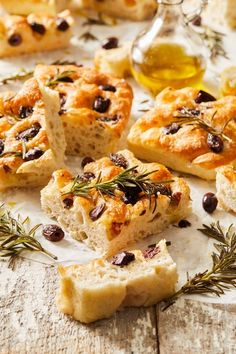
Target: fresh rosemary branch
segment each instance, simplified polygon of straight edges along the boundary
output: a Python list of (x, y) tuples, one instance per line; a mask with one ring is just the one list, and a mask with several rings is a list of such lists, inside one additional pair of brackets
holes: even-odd
[(167, 309), (170, 306), (175, 303), (178, 298), (185, 294), (191, 295), (192, 294), (213, 294), (219, 296), (223, 295), (225, 291), (231, 289), (232, 287), (236, 287), (236, 232), (233, 231), (233, 225), (230, 226), (226, 232), (224, 232), (219, 222), (213, 223), (209, 226), (205, 225), (199, 231), (205, 235), (218, 241), (219, 243), (214, 244), (216, 251), (212, 253), (212, 268), (196, 275), (191, 278), (188, 276), (187, 282), (170, 298), (164, 301), (164, 306), (163, 310)]
[[(224, 134), (224, 130), (231, 120), (227, 121), (225, 125), (222, 127), (221, 131), (215, 129), (202, 118), (202, 114), (203, 112), (197, 109), (189, 109), (185, 107), (177, 111), (179, 112), (174, 117), (179, 119), (174, 123), (176, 123), (182, 125), (192, 125), (197, 126), (203, 129), (209, 133), (220, 137), (225, 140), (230, 141), (232, 140), (228, 137), (228, 136)], [(216, 110), (211, 117), (211, 121), (213, 121), (215, 116), (218, 112)]]
[(60, 73), (58, 69), (56, 76), (53, 78), (48, 80), (48, 83), (47, 81), (46, 86), (50, 87), (59, 84), (57, 83), (66, 82), (73, 82), (73, 80), (69, 76), (76, 72), (72, 70), (67, 70)]
[(24, 69), (21, 69), (20, 71), (8, 77), (2, 78), (0, 80), (0, 84), (4, 85), (12, 81), (22, 81), (27, 79), (31, 77), (33, 73), (33, 71), (28, 71)]
[(42, 245), (36, 240), (35, 235), (36, 230), (41, 226), (36, 224), (32, 229), (29, 230), (25, 227), (29, 220), (29, 218), (22, 220), (19, 215), (16, 219), (12, 216), (11, 212), (7, 210), (2, 206), (0, 208), (0, 257), (9, 257), (11, 263), (24, 251), (39, 252), (44, 254), (56, 260), (58, 258), (52, 254), (42, 247)]
[[(110, 180), (106, 181), (102, 181), (101, 174), (99, 174), (98, 178), (93, 182), (81, 181), (80, 176), (76, 177), (70, 189), (62, 194), (73, 194), (82, 197), (89, 197), (89, 192), (94, 189), (98, 191), (102, 195), (115, 196), (115, 191), (118, 190), (124, 192), (127, 190), (134, 189), (138, 190), (143, 193), (148, 196), (151, 204), (151, 197), (153, 196), (157, 197), (158, 193), (163, 189), (163, 185), (169, 184), (173, 182), (172, 180), (158, 182), (150, 181), (149, 176), (153, 173), (157, 171), (155, 170), (150, 172), (138, 173), (137, 170), (138, 165), (130, 168), (123, 171)], [(154, 211), (156, 207), (156, 203), (154, 209)]]
[(210, 52), (210, 60), (215, 61), (217, 57), (221, 56), (229, 60), (226, 50), (225, 51), (223, 42), (225, 34), (222, 33), (214, 30), (211, 28), (207, 26), (202, 26), (203, 31), (199, 33), (202, 39), (208, 48)]
[[(8, 82), (17, 81), (24, 81), (28, 79), (33, 76), (34, 71), (32, 70), (21, 69), (20, 71), (8, 77), (2, 78), (0, 80), (0, 86), (1, 84), (4, 85), (10, 83)], [(53, 62), (48, 65), (77, 65), (77, 63), (73, 61), (63, 60), (57, 60)]]

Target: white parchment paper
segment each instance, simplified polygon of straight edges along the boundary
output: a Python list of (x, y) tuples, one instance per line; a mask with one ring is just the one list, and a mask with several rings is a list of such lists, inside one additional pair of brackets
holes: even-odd
[[(179, 273), (179, 286), (185, 282), (187, 272), (191, 275), (209, 268), (211, 264), (211, 255), (213, 248), (213, 242), (196, 230), (204, 223), (208, 224), (215, 221), (220, 220), (222, 225), (226, 227), (235, 222), (235, 215), (218, 210), (211, 216), (203, 210), (201, 200), (205, 192), (215, 192), (215, 184), (192, 177), (186, 176), (191, 188), (191, 194), (193, 206), (193, 212), (189, 220), (192, 224), (192, 228), (180, 229), (172, 225), (162, 234), (150, 237), (140, 243), (135, 247), (144, 247), (163, 238), (171, 242), (169, 250), (177, 265)], [(59, 59), (76, 61), (85, 65), (91, 66), (94, 52), (104, 37), (117, 36), (121, 42), (133, 39), (136, 35), (146, 24), (133, 24), (126, 22), (120, 22), (115, 26), (83, 26), (84, 18), (78, 18), (74, 36), (71, 46), (66, 50), (0, 60), (0, 76), (4, 77), (17, 71), (21, 68), (29, 69), (33, 68), (35, 64), (40, 62), (49, 63)], [(40, 209), (40, 190), (19, 190), (15, 189), (5, 193), (0, 194), (0, 201), (10, 208), (14, 214), (20, 213), (24, 217), (29, 215), (32, 225), (39, 223), (45, 224), (53, 222)], [(57, 263), (69, 264), (76, 263), (86, 263), (100, 255), (83, 244), (72, 239), (68, 234), (64, 240), (56, 244), (50, 242), (44, 239), (39, 230), (38, 239), (46, 249), (57, 255), (58, 259)], [(206, 75), (206, 85), (216, 92), (219, 81), (219, 73), (223, 68), (236, 62), (236, 54), (231, 45), (236, 39), (236, 34), (228, 32), (225, 45), (229, 53), (230, 61), (220, 59), (217, 66), (209, 65), (209, 69)], [(132, 119), (136, 119), (143, 114), (139, 111), (153, 106), (153, 99), (136, 85), (134, 81), (130, 80), (134, 90), (135, 96), (132, 114)], [(236, 290), (228, 291), (226, 295), (220, 298), (203, 296), (196, 296), (196, 300), (226, 303), (236, 303)], [(23, 255), (37, 262), (48, 264), (52, 263), (51, 259), (36, 253), (27, 254)], [(100, 40), (85, 42), (79, 39), (80, 35), (88, 30)], [(80, 158), (69, 157), (67, 161), (69, 167), (76, 170), (80, 167)], [(0, 86), (1, 91), (8, 89), (17, 89), (16, 85)], [(149, 102), (142, 103), (145, 99)]]

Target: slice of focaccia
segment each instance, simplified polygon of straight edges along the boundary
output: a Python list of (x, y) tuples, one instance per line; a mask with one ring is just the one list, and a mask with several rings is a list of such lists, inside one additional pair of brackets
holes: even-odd
[(236, 171), (233, 167), (233, 166), (228, 165), (230, 166), (225, 166), (218, 169), (217, 171), (216, 180), (217, 196), (220, 206), (227, 211), (231, 211), (235, 213), (236, 213)]
[[(214, 25), (216, 24), (225, 25), (226, 23), (229, 27), (234, 28), (236, 28), (236, 4), (235, 0), (212, 0), (208, 2), (208, 5), (205, 10), (204, 15), (205, 20), (209, 22), (209, 19)], [(195, 0), (196, 4), (200, 2)]]
[(190, 211), (190, 202), (189, 187), (183, 179), (174, 177), (164, 166), (154, 163), (144, 164), (137, 160), (131, 152), (125, 150), (85, 165), (84, 172), (75, 179), (73, 175), (66, 170), (60, 170), (55, 172), (51, 181), (41, 192), (41, 201), (43, 210), (50, 216), (56, 218), (60, 225), (66, 229), (73, 237), (84, 242), (107, 255), (113, 255), (128, 244), (152, 234), (159, 233), (169, 225), (187, 216)]
[(131, 76), (130, 53), (131, 48), (131, 44), (132, 43), (128, 42), (123, 44), (117, 48), (110, 49), (108, 50), (103, 48), (99, 49), (95, 52), (94, 63), (96, 69), (103, 73), (107, 73), (108, 74), (116, 77), (123, 78)]
[(23, 16), (7, 15), (0, 18), (0, 58), (5, 57), (43, 51), (48, 51), (61, 48), (68, 46), (72, 35), (71, 27), (73, 23), (73, 19), (67, 10), (53, 17), (45, 14), (31, 14), (27, 16)]
[(1, 4), (4, 8), (5, 10), (11, 14), (18, 15), (28, 15), (32, 13), (41, 13), (51, 15), (55, 15), (63, 10), (65, 10), (69, 6), (71, 1), (69, 0), (1, 0)]
[(28, 83), (31, 88), (31, 95), (25, 94), (24, 90), (20, 91), (17, 95), (7, 99), (0, 99), (0, 190), (12, 187), (24, 187), (45, 185), (51, 177), (52, 172), (64, 165), (65, 142), (62, 125), (58, 115), (59, 106), (59, 98), (57, 93), (49, 88), (39, 87), (35, 79), (31, 79)]
[(121, 18), (125, 18), (138, 21), (153, 17), (155, 12), (157, 8), (157, 4), (156, 0), (101, 0), (76, 0), (80, 8), (90, 9), (112, 16)]
[(96, 158), (106, 155), (110, 152), (116, 151), (118, 144), (124, 133), (128, 123), (133, 99), (132, 89), (126, 81), (114, 78), (108, 75), (100, 73), (91, 68), (85, 68), (74, 65), (37, 65), (34, 75), (37, 80), (44, 85), (48, 85), (59, 93), (61, 100), (61, 106), (60, 115), (63, 123), (67, 145), (67, 154), (92, 156)]
[(118, 309), (130, 306), (150, 306), (174, 294), (177, 277), (176, 265), (169, 254), (164, 239), (158, 245), (153, 245), (143, 252), (136, 250), (128, 252), (123, 252), (117, 255), (110, 261), (103, 259), (98, 259), (86, 265), (77, 265), (59, 268), (60, 280), (60, 289), (58, 299), (58, 307), (61, 312), (65, 313), (82, 322), (87, 323), (112, 316)]
[(230, 96), (217, 100), (206, 92), (192, 88), (188, 88), (177, 90), (167, 88), (160, 93), (156, 98), (155, 107), (152, 109), (134, 124), (128, 136), (128, 142), (130, 149), (134, 152), (137, 157), (150, 161), (156, 161), (176, 170), (195, 175), (208, 180), (215, 179), (216, 173), (216, 168), (229, 163), (236, 164), (236, 97)]

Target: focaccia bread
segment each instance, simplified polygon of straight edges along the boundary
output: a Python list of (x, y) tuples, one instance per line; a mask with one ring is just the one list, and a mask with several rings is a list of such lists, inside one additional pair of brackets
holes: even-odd
[(155, 304), (164, 299), (173, 295), (178, 276), (177, 277), (176, 265), (169, 254), (164, 239), (158, 245), (153, 245), (143, 252), (139, 250), (127, 252), (123, 252), (117, 255), (110, 261), (103, 259), (98, 259), (86, 265), (76, 265), (59, 268), (60, 280), (60, 289), (58, 299), (58, 307), (60, 311), (71, 316), (75, 319), (85, 323), (89, 323), (101, 319), (110, 317), (119, 309), (130, 306), (150, 306)]
[(71, 0), (1, 0), (0, 3), (8, 13), (16, 15), (28, 15), (32, 13), (41, 13), (51, 15), (55, 15), (63, 10), (67, 9), (70, 4)]
[(236, 66), (231, 66), (227, 68), (221, 73), (221, 80), (220, 89), (221, 93), (223, 96), (232, 95), (236, 96)]
[(48, 15), (32, 13), (30, 15), (26, 16), (7, 15), (0, 17), (0, 58), (5, 57), (36, 52), (54, 50), (68, 46), (72, 35), (71, 27), (73, 23), (73, 20), (68, 10), (67, 10), (53, 17)]
[(61, 106), (60, 115), (63, 123), (65, 135), (67, 143), (67, 153), (71, 155), (90, 156), (97, 158), (116, 151), (117, 146), (124, 134), (128, 124), (133, 98), (132, 89), (126, 81), (114, 78), (108, 75), (99, 72), (91, 68), (85, 68), (74, 65), (37, 65), (34, 75), (37, 80), (44, 85), (48, 85), (59, 93), (61, 100)]
[[(107, 255), (112, 255), (135, 241), (160, 232), (170, 224), (186, 217), (190, 211), (190, 193), (188, 185), (183, 179), (174, 177), (164, 166), (154, 163), (144, 164), (137, 160), (131, 152), (125, 150), (88, 164), (84, 168), (84, 173), (75, 178), (68, 170), (60, 170), (55, 172), (49, 184), (41, 191), (41, 199), (42, 209), (50, 216), (56, 219), (61, 226), (70, 233), (72, 237), (85, 242), (89, 246)], [(96, 182), (103, 185), (98, 189), (93, 187)], [(146, 179), (146, 185), (141, 184), (141, 179)], [(139, 186), (133, 182), (133, 180), (139, 181)]]
[(160, 93), (156, 98), (155, 107), (152, 109), (134, 124), (130, 131), (128, 138), (128, 144), (130, 148), (135, 154), (138, 157), (148, 161), (156, 161), (162, 163), (175, 170), (195, 175), (208, 180), (215, 180), (216, 172), (216, 168), (230, 163), (236, 165), (236, 97), (230, 96), (217, 100), (206, 92), (193, 88), (186, 88), (179, 90), (168, 88)]
[(95, 68), (99, 71), (119, 78), (125, 78), (131, 76), (130, 53), (131, 48), (131, 44), (132, 43), (128, 42), (121, 45), (117, 48), (110, 49), (108, 50), (103, 48), (99, 49), (95, 52), (94, 61)]
[(153, 17), (157, 8), (157, 4), (156, 0), (98, 0), (76, 0), (80, 8), (90, 9), (112, 16), (121, 18), (125, 18), (138, 21), (147, 19)]
[[(65, 142), (62, 125), (58, 115), (59, 106), (59, 98), (56, 92), (48, 88), (42, 87), (39, 89), (37, 82), (33, 79), (31, 79), (30, 87), (34, 89), (31, 93), (31, 95), (25, 94), (23, 90), (16, 95), (6, 100), (0, 97), (0, 190), (12, 187), (25, 187), (45, 185), (50, 178), (53, 171), (64, 166), (64, 162)], [(35, 103), (35, 97), (38, 98)]]
[(220, 206), (227, 211), (231, 211), (235, 213), (236, 213), (236, 171), (233, 167), (233, 166), (228, 165), (230, 166), (225, 166), (218, 169), (217, 171), (216, 180), (217, 196), (219, 203)]

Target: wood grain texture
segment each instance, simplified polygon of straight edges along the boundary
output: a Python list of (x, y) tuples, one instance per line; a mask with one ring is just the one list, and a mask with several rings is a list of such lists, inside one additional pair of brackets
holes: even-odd
[(180, 299), (177, 303), (164, 312), (157, 310), (160, 350), (160, 354), (236, 354), (236, 305), (227, 305), (203, 303), (184, 299)]
[(165, 312), (160, 312), (158, 306), (145, 309), (130, 309), (117, 313), (113, 318), (88, 325), (83, 325), (61, 314), (57, 311), (55, 299), (58, 284), (56, 268), (25, 260), (19, 260), (14, 271), (9, 269), (6, 262), (0, 262), (0, 319), (1, 323), (0, 340), (0, 354), (114, 354), (147, 354), (151, 353), (170, 354), (236, 354), (236, 305), (213, 305), (181, 299), (172, 307)]
[(55, 299), (57, 288), (57, 273), (56, 268), (20, 259), (14, 272), (10, 270), (5, 262), (0, 262), (0, 321), (1, 325), (0, 338), (0, 354), (56, 354), (60, 353), (77, 354), (82, 354), (158, 353), (155, 308), (143, 309), (133, 309), (117, 313), (113, 318), (88, 325), (83, 325), (59, 313), (56, 308)]

